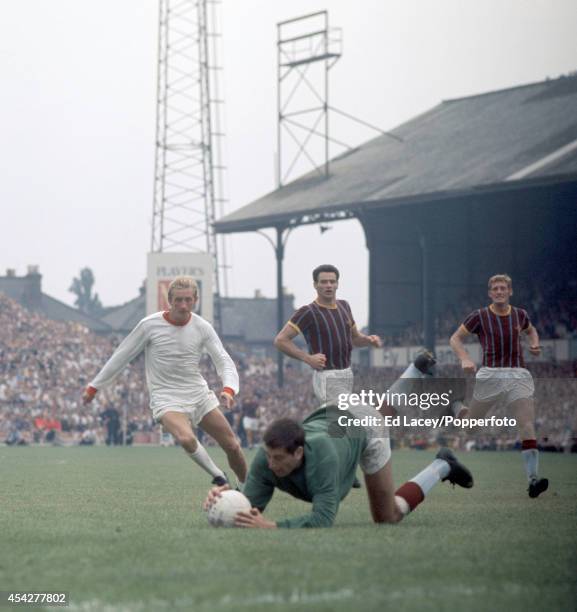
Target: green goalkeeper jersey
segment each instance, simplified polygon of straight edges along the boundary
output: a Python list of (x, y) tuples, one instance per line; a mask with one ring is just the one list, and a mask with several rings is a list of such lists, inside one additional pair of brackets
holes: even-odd
[(251, 465), (244, 490), (253, 507), (264, 510), (272, 497), (275, 487), (299, 499), (313, 503), (311, 512), (295, 518), (277, 521), (277, 526), (286, 528), (309, 527), (328, 527), (333, 524), (340, 501), (349, 493), (354, 480), (358, 463), (367, 443), (366, 437), (361, 433), (356, 437), (330, 437), (328, 433), (328, 424), (326, 411), (323, 407), (306, 418), (302, 424), (305, 434), (304, 458), (301, 466), (285, 477), (277, 477), (269, 468), (264, 448), (259, 449)]

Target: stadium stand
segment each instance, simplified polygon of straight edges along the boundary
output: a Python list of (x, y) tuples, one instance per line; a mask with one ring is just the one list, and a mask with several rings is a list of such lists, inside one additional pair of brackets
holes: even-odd
[[(577, 338), (577, 278), (554, 282), (549, 279), (534, 280), (532, 283), (514, 282), (514, 296), (513, 303), (521, 306), (527, 310), (533, 323), (539, 331), (542, 340), (551, 339)], [(436, 319), (437, 343), (446, 344), (452, 334), (462, 322), (468, 313), (477, 308), (486, 301), (486, 292), (479, 291), (477, 297), (473, 298), (462, 296), (458, 302), (445, 307)], [(408, 322), (405, 328), (397, 334), (385, 337), (385, 344), (392, 346), (419, 345), (423, 343), (423, 332), (420, 323)], [(476, 341), (473, 336), (468, 340), (472, 342)]]
[[(364, 231), (368, 253), (369, 329), (374, 333), (394, 339), (394, 344), (420, 344), (421, 330), (412, 324), (426, 312), (426, 344), (432, 344), (435, 333), (446, 334), (466, 313), (467, 308), (453, 308), (463, 300), (476, 308), (484, 302), (472, 301), (475, 296), (486, 297), (486, 280), (498, 271), (508, 273), (516, 284), (534, 282), (536, 274), (543, 274), (547, 283), (562, 284), (577, 275), (574, 233), (577, 222), (577, 76), (573, 73), (558, 78), (445, 101), (393, 129), (394, 139), (385, 133), (329, 161), (326, 177), (312, 171), (234, 211), (215, 222), (217, 233), (250, 232), (272, 227), (281, 232), (305, 224), (357, 219)], [(547, 338), (576, 329), (574, 320), (569, 329), (556, 311), (543, 314)], [(441, 325), (434, 326), (435, 313), (441, 317)], [(529, 303), (514, 301), (529, 309)], [(551, 300), (546, 308), (557, 308)]]

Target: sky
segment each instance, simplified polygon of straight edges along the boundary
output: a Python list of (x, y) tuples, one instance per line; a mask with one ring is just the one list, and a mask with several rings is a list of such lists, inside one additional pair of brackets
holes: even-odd
[[(71, 281), (83, 267), (93, 268), (96, 290), (105, 306), (120, 304), (135, 297), (146, 275), (146, 255), (150, 247), (154, 172), (158, 22), (158, 0), (21, 0), (0, 4), (0, 71), (2, 78), (0, 110), (0, 275), (9, 267), (24, 275), (28, 265), (40, 266), (44, 292), (72, 305)], [(577, 12), (576, 0), (328, 0), (322, 4), (312, 0), (224, 0), (220, 5), (222, 43), (225, 185), (228, 214), (275, 189), (276, 113), (276, 22), (327, 8), (331, 26), (342, 28), (342, 56), (330, 73), (330, 104), (387, 131), (445, 100), (552, 78), (577, 70), (575, 35)], [(350, 301), (357, 322), (365, 325), (368, 315), (368, 258), (361, 227), (355, 220), (335, 223), (322, 236), (317, 225), (297, 229), (288, 237), (284, 270), (286, 289), (295, 295), (295, 306), (313, 299), (311, 271), (319, 263), (332, 263), (341, 269), (340, 296)], [(252, 296), (257, 289), (270, 298), (276, 294), (275, 262), (271, 245), (261, 236), (248, 233), (227, 238), (229, 296)], [(354, 146), (376, 136), (373, 131), (334, 117), (330, 135)]]

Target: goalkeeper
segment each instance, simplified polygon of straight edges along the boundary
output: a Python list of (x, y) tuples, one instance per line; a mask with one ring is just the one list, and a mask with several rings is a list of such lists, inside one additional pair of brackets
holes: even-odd
[[(378, 425), (370, 427), (339, 427), (331, 416), (337, 407), (321, 407), (300, 423), (286, 417), (270, 424), (263, 434), (263, 445), (258, 451), (251, 465), (243, 492), (251, 502), (252, 510), (238, 513), (236, 523), (238, 527), (261, 528), (329, 527), (333, 525), (340, 503), (350, 491), (359, 464), (363, 472), (373, 521), (377, 523), (397, 523), (418, 506), (433, 487), (440, 481), (447, 481), (465, 488), (473, 487), (473, 478), (468, 469), (460, 463), (449, 449), (441, 449), (432, 462), (413, 478), (395, 491), (393, 481), (390, 442), (381, 419)], [(267, 519), (263, 513), (277, 488), (301, 500), (312, 503), (311, 511), (303, 515), (274, 522)], [(348, 410), (351, 417), (374, 416), (378, 414), (372, 408), (360, 407)], [(212, 488), (204, 504), (205, 511), (228, 485)]]

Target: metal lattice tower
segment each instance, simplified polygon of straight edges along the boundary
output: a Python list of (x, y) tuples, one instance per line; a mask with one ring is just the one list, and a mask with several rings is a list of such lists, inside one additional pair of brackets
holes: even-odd
[[(223, 190), (220, 140), (221, 136), (218, 89), (216, 2), (212, 0), (159, 0), (159, 31), (156, 147), (151, 252), (181, 251), (208, 252), (214, 259), (214, 284), (216, 296), (220, 295), (219, 271), (225, 263), (222, 242), (220, 254), (213, 226), (217, 211), (223, 213)], [(226, 269), (224, 275), (226, 293)]]
[(327, 177), (329, 172), (329, 141), (342, 145), (329, 136), (329, 78), (329, 71), (341, 56), (342, 29), (329, 28), (328, 14), (326, 10), (277, 23), (277, 51), (278, 55), (277, 74), (278, 149), (277, 156), (277, 187), (284, 186), (294, 176), (312, 167), (320, 176)]
[(324, 10), (277, 23), (277, 111), (278, 115), (277, 132), (277, 187), (281, 187), (310, 169), (320, 178), (329, 178), (330, 145), (335, 145), (345, 151), (351, 152), (355, 148), (329, 134), (329, 111), (402, 143), (402, 139), (329, 104), (329, 72), (342, 55), (342, 29), (329, 27), (328, 11)]

